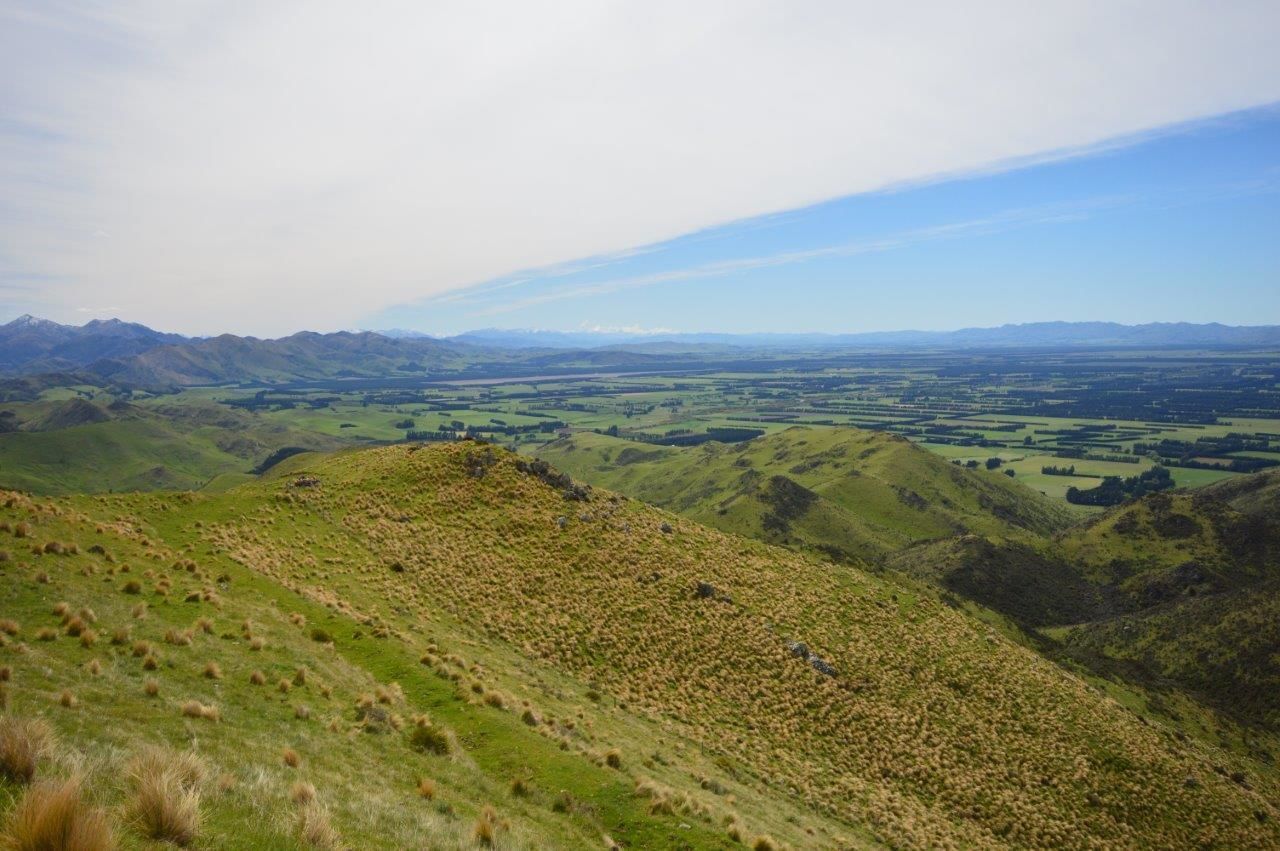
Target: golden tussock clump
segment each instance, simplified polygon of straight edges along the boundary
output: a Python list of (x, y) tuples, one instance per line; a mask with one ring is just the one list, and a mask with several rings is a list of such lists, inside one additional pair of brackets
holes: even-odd
[(256, 670), (251, 673), (249, 680), (252, 685), (261, 686), (265, 684), (266, 680), (265, 674), (261, 670)]
[(622, 762), (622, 757), (621, 752), (615, 748), (606, 752), (604, 756), (604, 761), (607, 766), (617, 769), (621, 768)]
[(127, 626), (114, 629), (110, 641), (111, 645), (122, 646), (128, 643), (131, 638), (131, 628)]
[(427, 800), (431, 800), (435, 797), (437, 788), (434, 780), (430, 778), (421, 778), (417, 786), (417, 792), (419, 796)]
[(221, 679), (223, 675), (220, 667), (215, 661), (208, 661), (204, 667), (203, 672), (203, 676), (210, 679)]
[(58, 696), (58, 703), (65, 708), (74, 708), (78, 702), (74, 694), (68, 689), (63, 689)]
[(311, 783), (303, 781), (295, 781), (290, 788), (289, 796), (291, 801), (296, 805), (302, 806), (311, 802), (316, 798), (316, 789)]
[(174, 628), (170, 628), (165, 632), (164, 641), (169, 644), (177, 646), (188, 646), (192, 643), (193, 635), (190, 630), (178, 630)]
[(85, 629), (80, 635), (80, 642), (83, 647), (88, 648), (92, 647), (96, 642), (98, 638), (98, 633), (92, 629)]
[(39, 761), (51, 751), (54, 741), (52, 730), (43, 719), (26, 719), (8, 715), (0, 716), (0, 773), (15, 783), (29, 783), (35, 777)]
[(755, 841), (752, 847), (753, 851), (778, 851), (779, 847), (775, 840), (766, 835), (761, 835)]
[(16, 805), (7, 820), (4, 845), (16, 851), (114, 851), (118, 846), (112, 827), (104, 811), (86, 803), (81, 794), (81, 781), (76, 776), (64, 781), (45, 781), (29, 788)]
[(144, 691), (147, 696), (154, 697), (158, 695), (159, 691), (159, 683), (153, 676), (146, 679), (144, 686)]
[(35, 637), (40, 641), (53, 641), (57, 639), (58, 635), (57, 631), (49, 627), (43, 627), (38, 630)]
[(16, 620), (10, 619), (0, 619), (0, 632), (12, 636), (17, 636), (20, 632), (20, 625)]
[(331, 823), (328, 811), (314, 800), (300, 807), (297, 817), (296, 831), (299, 842), (306, 847), (328, 851), (343, 848), (342, 839)]
[(496, 813), (491, 805), (486, 805), (478, 816), (473, 828), (472, 835), (476, 843), (483, 847), (492, 847), (495, 843), (501, 826)]
[(203, 764), (194, 754), (187, 752), (177, 753), (157, 748), (150, 748), (131, 761), (128, 773), (133, 789), (133, 795), (128, 806), (130, 816), (141, 832), (150, 838), (184, 846), (194, 841), (199, 831), (201, 820), (199, 785), (203, 782), (205, 771)]
[(220, 713), (217, 707), (212, 705), (205, 705), (195, 700), (188, 700), (182, 704), (181, 709), (182, 715), (193, 718), (197, 718), (218, 722), (220, 719)]
[(297, 751), (291, 748), (285, 748), (282, 752), (282, 759), (285, 765), (291, 768), (298, 768), (301, 764), (301, 758)]

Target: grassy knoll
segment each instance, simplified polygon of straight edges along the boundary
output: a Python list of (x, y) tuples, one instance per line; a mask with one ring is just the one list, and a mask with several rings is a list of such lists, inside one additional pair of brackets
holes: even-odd
[(736, 445), (711, 443), (689, 448), (660, 447), (592, 434), (577, 434), (544, 446), (537, 454), (583, 480), (619, 490), (725, 530), (791, 546), (872, 560), (915, 541), (971, 532), (1003, 538), (1050, 532), (1067, 526), (1074, 515), (1001, 474), (959, 468), (901, 438), (883, 433), (856, 429), (792, 428)]

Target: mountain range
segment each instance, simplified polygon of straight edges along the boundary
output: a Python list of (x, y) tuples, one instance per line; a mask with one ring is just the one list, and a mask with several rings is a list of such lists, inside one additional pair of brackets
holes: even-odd
[(932, 348), (936, 349), (1116, 347), (1215, 347), (1280, 345), (1280, 326), (1227, 326), (1216, 324), (1158, 323), (1132, 326), (1100, 322), (1049, 322), (941, 332), (907, 331), (852, 334), (726, 334), (712, 333), (628, 334), (490, 329), (440, 339), (405, 331), (302, 332), (273, 340), (227, 334), (206, 338), (190, 338), (115, 319), (91, 321), (82, 326), (65, 325), (27, 315), (0, 326), (0, 375), (15, 376), (72, 373), (65, 381), (157, 389), (254, 381), (272, 383), (339, 378), (453, 376), (499, 373), (517, 375), (562, 370), (619, 369), (677, 369), (702, 359), (730, 359), (791, 352), (868, 348)]

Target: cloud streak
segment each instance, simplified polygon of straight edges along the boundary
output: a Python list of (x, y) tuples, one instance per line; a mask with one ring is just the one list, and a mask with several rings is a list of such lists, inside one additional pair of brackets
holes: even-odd
[(24, 295), (24, 307), (67, 320), (79, 305), (116, 305), (131, 318), (193, 334), (233, 329), (262, 335), (350, 326), (361, 316), (533, 269), (622, 252), (730, 222), (789, 210), (837, 197), (1018, 162), (1176, 123), (1280, 100), (1280, 52), (1273, 50), (1280, 16), (1267, 0), (1214, 4), (1187, 2), (941, 3), (931, 6), (835, 2), (609, 2), (383, 3), (367, 9), (342, 2), (55, 2), (26, 7), (0, 0), (0, 287), (39, 278), (39, 293)]
[[(1030, 209), (1014, 210), (992, 216), (902, 231), (872, 238), (855, 240), (829, 246), (717, 261), (642, 275), (628, 276), (557, 289), (475, 311), (474, 316), (500, 315), (555, 301), (595, 296), (669, 283), (710, 279), (767, 268), (800, 264), (815, 260), (885, 252), (930, 242), (999, 233), (1020, 227), (1080, 220), (1095, 212), (1123, 205), (1132, 199), (1115, 197), (1068, 204), (1056, 204)], [(520, 283), (528, 283), (535, 278), (525, 278)]]

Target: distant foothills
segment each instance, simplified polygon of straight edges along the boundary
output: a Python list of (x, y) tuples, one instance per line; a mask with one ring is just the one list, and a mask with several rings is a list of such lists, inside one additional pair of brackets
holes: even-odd
[(405, 330), (378, 331), (302, 332), (273, 340), (226, 334), (201, 339), (157, 331), (140, 324), (111, 319), (74, 326), (26, 315), (0, 326), (0, 376), (50, 385), (80, 382), (152, 389), (252, 381), (274, 383), (343, 378), (514, 376), (597, 370), (637, 370), (708, 366), (757, 358), (776, 359), (788, 353), (822, 357), (837, 350), (1032, 348), (1049, 349), (1211, 347), (1280, 347), (1280, 325), (1252, 326), (1181, 323), (1044, 322), (944, 331), (904, 331), (839, 334), (799, 333), (642, 333), (483, 329), (443, 338)]

